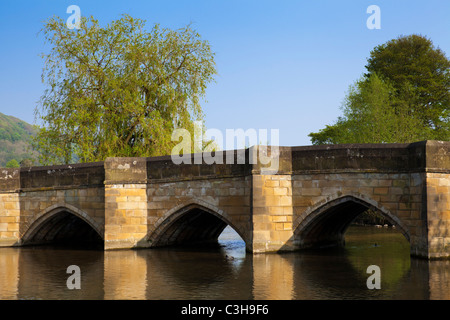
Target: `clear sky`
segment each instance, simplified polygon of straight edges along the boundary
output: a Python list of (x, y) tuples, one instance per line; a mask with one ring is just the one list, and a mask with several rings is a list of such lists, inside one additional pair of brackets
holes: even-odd
[[(415, 33), (427, 36), (449, 56), (450, 52), (450, 0), (415, 1), (411, 0), (349, 0), (345, 1), (327, 0), (163, 0), (106, 0), (0, 0), (0, 99), (0, 112), (34, 123), (34, 109), (44, 89), (40, 79), (43, 63), (39, 55), (45, 51), (43, 36), (38, 34), (45, 20), (55, 14), (66, 19), (71, 15), (65, 12), (70, 4), (79, 5), (83, 17), (92, 15), (104, 24), (121, 17), (124, 13), (146, 20), (149, 28), (156, 22), (167, 28), (179, 28), (191, 23), (204, 39), (209, 41), (216, 56), (218, 75), (215, 82), (209, 85), (206, 98), (207, 102), (203, 106), (207, 128), (216, 128), (225, 133), (225, 129), (279, 129), (279, 141), (281, 146), (299, 146), (311, 144), (308, 134), (319, 130), (327, 124), (332, 124), (341, 113), (340, 107), (349, 86), (364, 73), (366, 60), (374, 47), (396, 37)], [(380, 9), (380, 29), (368, 29), (366, 23), (371, 14), (366, 12), (369, 5), (377, 5)]]

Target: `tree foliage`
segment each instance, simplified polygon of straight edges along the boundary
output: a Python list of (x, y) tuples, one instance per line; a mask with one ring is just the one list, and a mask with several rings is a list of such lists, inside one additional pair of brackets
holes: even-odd
[(450, 140), (450, 62), (439, 48), (435, 48), (430, 40), (424, 37), (416, 35), (411, 35), (392, 40), (373, 49), (366, 65), (367, 73), (351, 86), (342, 105), (343, 115), (332, 125), (328, 125), (316, 133), (310, 133), (312, 144), (365, 143), (399, 143), (426, 140)]
[(37, 159), (38, 154), (32, 150), (31, 144), (32, 136), (36, 134), (37, 130), (35, 127), (17, 118), (0, 113), (0, 167), (4, 167), (10, 160), (15, 159), (19, 162), (27, 158)]
[(20, 165), (18, 161), (14, 159), (11, 160), (6, 163), (6, 168), (16, 168), (20, 167)]
[(43, 30), (46, 39), (51, 45), (51, 51), (43, 56), (45, 63), (42, 78), (47, 87), (36, 110), (36, 117), (41, 119), (44, 124), (34, 141), (35, 147), (40, 151), (42, 164), (67, 163), (78, 157), (80, 162), (102, 161), (109, 156), (152, 156), (168, 154), (176, 142), (171, 142), (171, 133), (176, 128), (184, 128), (193, 131), (194, 121), (203, 119), (200, 101), (204, 95), (207, 85), (216, 73), (213, 53), (208, 42), (201, 39), (199, 34), (189, 26), (178, 30), (164, 29), (156, 23), (150, 31), (145, 30), (145, 21), (126, 15), (102, 28), (94, 17), (82, 18), (79, 30), (67, 28), (64, 21), (56, 16), (45, 23)]

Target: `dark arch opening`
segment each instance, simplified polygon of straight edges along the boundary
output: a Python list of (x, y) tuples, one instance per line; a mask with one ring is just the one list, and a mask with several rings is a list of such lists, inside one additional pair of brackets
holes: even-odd
[(78, 247), (100, 249), (102, 248), (104, 243), (103, 240), (96, 230), (85, 221), (79, 217), (67, 211), (62, 211), (53, 215), (41, 223), (24, 242), (24, 245), (51, 245), (69, 247)]
[[(345, 246), (345, 233), (350, 225), (355, 221), (357, 217), (369, 210), (386, 219), (389, 224), (396, 226), (398, 222), (377, 208), (362, 200), (352, 197), (343, 197), (327, 204), (321, 207), (310, 214), (310, 219), (306, 222), (302, 222), (296, 231), (296, 238), (301, 248), (319, 248), (335, 246)], [(407, 233), (402, 227), (398, 230), (403, 233), (407, 241), (409, 241), (409, 237)]]
[(218, 244), (218, 239), (224, 230), (228, 225), (228, 223), (218, 216), (201, 208), (195, 207), (188, 210), (184, 210), (180, 213), (168, 218), (159, 228), (158, 236), (154, 237), (152, 247), (171, 246), (214, 245)]

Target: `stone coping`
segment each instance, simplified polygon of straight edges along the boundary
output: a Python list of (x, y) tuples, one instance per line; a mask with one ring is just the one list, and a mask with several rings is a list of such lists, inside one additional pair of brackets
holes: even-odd
[[(9, 168), (0, 168), (0, 192), (9, 192), (21, 189), (50, 188), (128, 183), (148, 183), (160, 181), (172, 181), (206, 179), (213, 179), (217, 177), (234, 177), (261, 174), (262, 170), (268, 166), (259, 162), (250, 163), (249, 154), (258, 150), (259, 146), (246, 149), (230, 150), (233, 154), (234, 160), (232, 164), (227, 163), (226, 155), (227, 151), (223, 151), (223, 163), (204, 164), (196, 164), (194, 159), (201, 154), (191, 154), (191, 164), (177, 164), (173, 163), (171, 156), (133, 158), (129, 157), (108, 158), (104, 161), (98, 162), (35, 167)], [(421, 141), (408, 144), (353, 144), (331, 145), (267, 148), (267, 152), (278, 151), (278, 161), (276, 174), (304, 174), (352, 172), (433, 172), (450, 173), (450, 141)], [(245, 161), (242, 165), (236, 163), (238, 154), (245, 154)]]

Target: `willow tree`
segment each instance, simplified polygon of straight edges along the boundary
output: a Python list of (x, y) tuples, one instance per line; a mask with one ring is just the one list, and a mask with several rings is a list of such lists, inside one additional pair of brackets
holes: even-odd
[(42, 55), (46, 62), (41, 76), (46, 89), (35, 110), (36, 118), (43, 123), (34, 141), (35, 146), (41, 153), (40, 162), (44, 164), (69, 163), (75, 158), (82, 162), (101, 161), (110, 156), (153, 156), (169, 154), (176, 143), (170, 139), (174, 128), (184, 128), (194, 132), (194, 121), (203, 121), (203, 115), (200, 103), (205, 94), (206, 88), (216, 73), (213, 53), (208, 42), (202, 39), (198, 33), (189, 26), (176, 30), (161, 28), (157, 23), (147, 31), (145, 21), (126, 15), (102, 27), (96, 19), (83, 17), (79, 29), (69, 29), (61, 18), (54, 17), (45, 22), (42, 32), (50, 46), (50, 52)]

